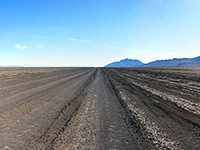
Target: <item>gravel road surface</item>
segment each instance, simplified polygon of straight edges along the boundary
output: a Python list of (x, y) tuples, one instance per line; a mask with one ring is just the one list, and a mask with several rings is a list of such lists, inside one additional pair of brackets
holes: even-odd
[(74, 150), (78, 149), (85, 150), (97, 150), (108, 149), (112, 150), (163, 149), (183, 149), (198, 150), (200, 146), (200, 68), (98, 68), (0, 68), (0, 150), (26, 150), (50, 149), (61, 150)]

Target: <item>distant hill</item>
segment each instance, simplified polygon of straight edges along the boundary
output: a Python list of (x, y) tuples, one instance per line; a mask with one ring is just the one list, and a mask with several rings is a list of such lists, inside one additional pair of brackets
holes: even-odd
[(199, 57), (193, 58), (187, 58), (177, 59), (177, 58), (166, 60), (158, 60), (145, 64), (144, 64), (140, 61), (138, 60), (126, 59), (116, 62), (111, 63), (105, 66), (106, 67), (200, 67), (200, 55)]
[(199, 57), (193, 58), (187, 58), (177, 59), (177, 58), (166, 60), (160, 60), (154, 61), (144, 65), (146, 67), (195, 67), (200, 66), (200, 55)]
[(1, 67), (12, 67), (10, 68), (14, 67), (12, 68), (17, 67), (50, 67), (52, 66), (44, 65), (33, 65), (29, 64), (26, 64), (22, 65), (14, 65), (0, 66)]
[(136, 59), (134, 60), (126, 58), (126, 59), (119, 61), (111, 63), (105, 66), (106, 67), (137, 67), (145, 65), (140, 61)]

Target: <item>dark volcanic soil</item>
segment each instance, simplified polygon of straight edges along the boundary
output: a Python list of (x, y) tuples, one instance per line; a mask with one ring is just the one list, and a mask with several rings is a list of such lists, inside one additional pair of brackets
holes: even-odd
[(19, 150), (28, 149), (55, 149), (62, 150), (89, 149), (93, 150), (97, 149), (124, 149), (128, 150), (137, 149), (183, 149), (198, 150), (200, 146), (200, 68), (118, 68), (36, 68), (0, 68), (0, 149), (15, 149)]

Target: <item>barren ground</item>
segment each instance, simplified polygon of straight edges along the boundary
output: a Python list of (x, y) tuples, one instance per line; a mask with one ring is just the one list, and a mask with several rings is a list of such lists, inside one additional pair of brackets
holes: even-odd
[(198, 150), (200, 146), (200, 68), (117, 68), (32, 68), (0, 68), (0, 149), (5, 150), (14, 149), (18, 150), (29, 149), (47, 149), (68, 150), (85, 149), (89, 150), (100, 149), (124, 149), (128, 150), (137, 149), (183, 149)]

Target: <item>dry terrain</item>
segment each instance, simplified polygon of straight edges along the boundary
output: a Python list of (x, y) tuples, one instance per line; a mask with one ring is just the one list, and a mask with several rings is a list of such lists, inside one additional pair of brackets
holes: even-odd
[(0, 150), (46, 150), (54, 149), (59, 150), (74, 150), (78, 149), (85, 150), (100, 150), (105, 149), (116, 150), (159, 149), (175, 149), (198, 150), (200, 146), (200, 68), (0, 68)]

